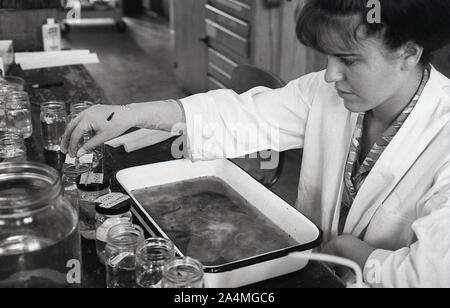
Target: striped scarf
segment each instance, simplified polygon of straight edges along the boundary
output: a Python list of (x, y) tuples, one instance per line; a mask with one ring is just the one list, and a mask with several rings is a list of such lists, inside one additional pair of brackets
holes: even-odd
[(349, 212), (359, 190), (370, 172), (378, 160), (392, 140), (396, 135), (415, 107), (420, 98), (423, 91), (429, 79), (432, 66), (428, 65), (424, 71), (421, 83), (415, 96), (398, 117), (394, 121), (390, 126), (383, 134), (381, 138), (376, 142), (362, 164), (358, 163), (361, 152), (361, 138), (362, 140), (365, 113), (360, 113), (357, 122), (350, 147), (348, 158), (346, 164), (344, 178), (344, 188), (340, 216), (338, 232), (342, 235)]

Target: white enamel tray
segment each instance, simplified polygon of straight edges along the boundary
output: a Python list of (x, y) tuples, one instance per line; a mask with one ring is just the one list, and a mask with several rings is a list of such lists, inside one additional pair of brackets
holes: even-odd
[[(132, 191), (150, 187), (204, 177), (217, 177), (224, 181), (268, 218), (300, 244), (299, 245), (226, 264), (211, 267), (205, 266), (205, 286), (212, 288), (232, 288), (244, 286), (297, 271), (305, 267), (308, 263), (288, 256), (289, 253), (296, 251), (310, 251), (321, 243), (321, 231), (309, 220), (287, 203), (255, 180), (243, 170), (229, 160), (202, 161), (193, 163), (189, 160), (177, 160), (173, 161), (141, 166), (122, 170), (117, 173), (116, 177), (123, 190), (129, 194), (134, 201), (133, 212), (151, 235), (169, 238), (133, 196)], [(177, 249), (178, 254), (183, 254)]]

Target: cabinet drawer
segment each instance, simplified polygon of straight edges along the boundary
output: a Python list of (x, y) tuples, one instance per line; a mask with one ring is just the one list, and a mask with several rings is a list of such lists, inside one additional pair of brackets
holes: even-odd
[(249, 57), (249, 39), (241, 36), (231, 31), (208, 19), (206, 21), (206, 32), (211, 41), (217, 41), (221, 44), (227, 46), (231, 50), (241, 56), (245, 57)]
[(231, 83), (231, 75), (228, 74), (220, 68), (215, 65), (216, 64), (210, 63), (208, 65), (208, 74), (212, 76), (216, 79), (222, 84), (227, 87), (229, 87)]
[(243, 19), (247, 21), (251, 21), (252, 13), (251, 1), (245, 0), (209, 0), (209, 3), (215, 7), (228, 13), (236, 17)]
[(208, 76), (208, 90), (226, 89), (226, 86), (219, 82), (218, 80), (211, 76)]
[(250, 33), (250, 27), (248, 23), (242, 20), (220, 10), (210, 5), (206, 5), (206, 17), (210, 20), (218, 24), (223, 26), (228, 29), (237, 34), (244, 37), (249, 37)]
[(226, 46), (215, 40), (211, 40), (210, 43), (210, 47), (215, 50), (217, 51), (232, 61), (238, 64), (238, 65), (243, 64), (247, 64), (251, 63), (249, 57), (244, 57), (246, 56), (239, 55), (231, 50)]
[(238, 65), (237, 63), (236, 63), (219, 52), (210, 48), (208, 52), (209, 58), (209, 62), (219, 68), (224, 72), (230, 76), (231, 76), (233, 71)]

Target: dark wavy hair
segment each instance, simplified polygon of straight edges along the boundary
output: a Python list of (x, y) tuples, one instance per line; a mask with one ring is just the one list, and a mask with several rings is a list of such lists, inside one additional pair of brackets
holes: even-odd
[(328, 53), (335, 48), (351, 49), (361, 40), (361, 33), (365, 38), (377, 36), (382, 38), (386, 46), (392, 50), (396, 50), (409, 41), (413, 41), (424, 48), (421, 62), (429, 62), (432, 57), (432, 53), (449, 43), (450, 37), (450, 0), (379, 0), (381, 7), (381, 23), (369, 23), (367, 16), (372, 8), (368, 6), (368, 0), (308, 0), (297, 18), (297, 36), (302, 43), (324, 53)]

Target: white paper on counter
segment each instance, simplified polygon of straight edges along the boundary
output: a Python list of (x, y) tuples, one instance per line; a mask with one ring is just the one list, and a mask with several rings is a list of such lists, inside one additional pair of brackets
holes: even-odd
[(119, 137), (111, 140), (105, 143), (105, 144), (115, 148), (122, 146), (124, 146), (125, 151), (129, 153), (149, 146), (154, 145), (171, 138), (176, 135), (169, 132), (157, 130), (145, 129), (140, 129), (133, 132)]
[(90, 64), (99, 63), (98, 57), (96, 53), (90, 53), (89, 50), (69, 50), (65, 51), (37, 52), (31, 52), (15, 53), (15, 62), (20, 65), (23, 70), (27, 70), (43, 68), (62, 66), (71, 65), (86, 64)]

